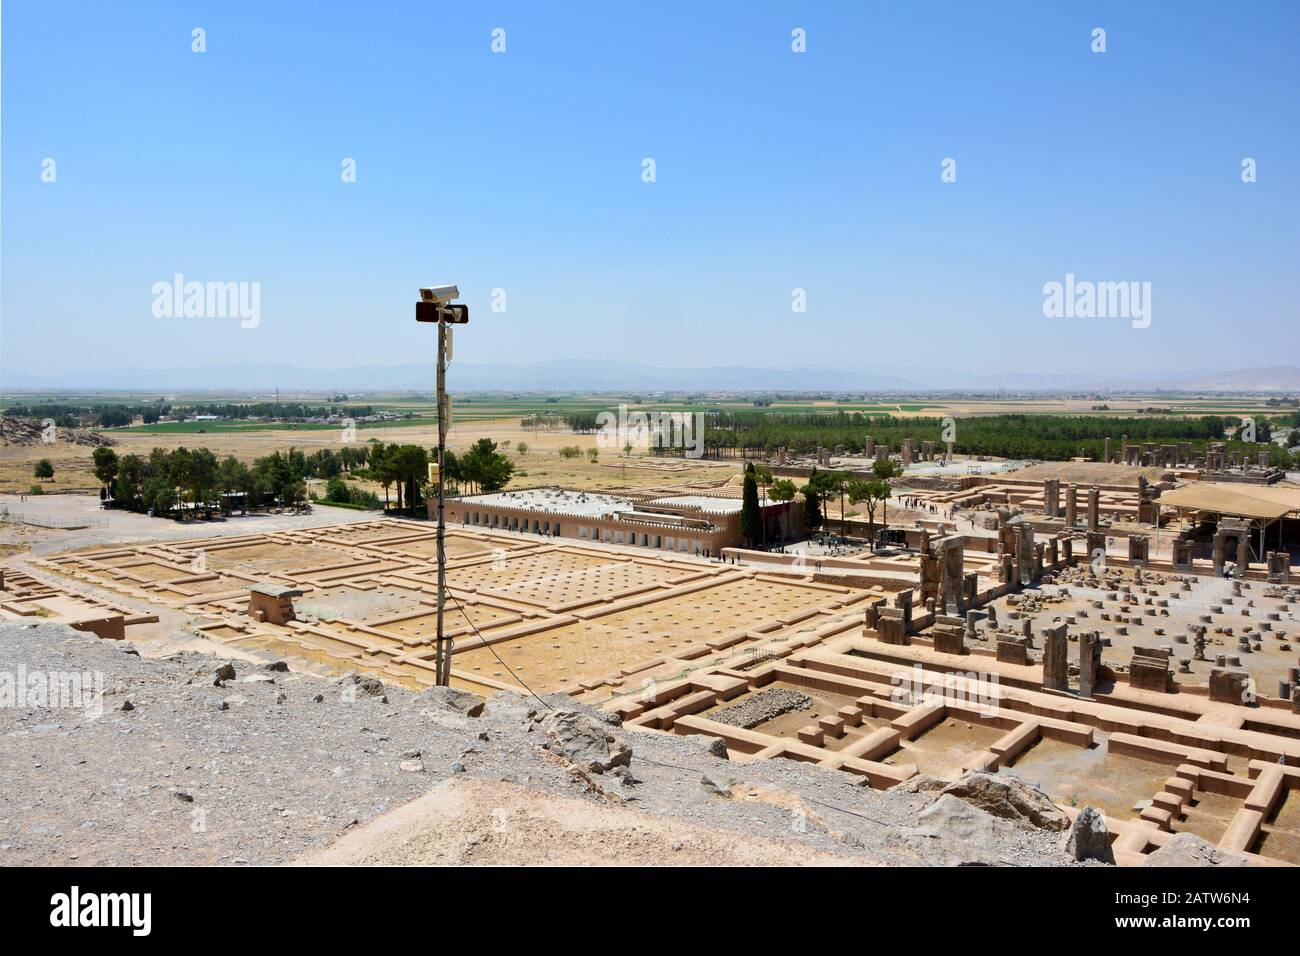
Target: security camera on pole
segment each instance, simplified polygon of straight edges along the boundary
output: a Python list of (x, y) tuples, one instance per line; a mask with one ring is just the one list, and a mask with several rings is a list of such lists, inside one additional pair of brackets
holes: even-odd
[(460, 294), (455, 284), (420, 289), (420, 300), (416, 304), (416, 321), (438, 324), (437, 367), (438, 448), (436, 464), (429, 471), (435, 471), (438, 489), (437, 549), (438, 586), (437, 597), (437, 623), (435, 653), (436, 684), (447, 687), (450, 682), (450, 641), (444, 638), (445, 557), (444, 546), (445, 524), (444, 516), (445, 486), (444, 458), (447, 431), (450, 421), (450, 402), (445, 389), (445, 372), (451, 356), (451, 325), (468, 323), (469, 306), (450, 304)]

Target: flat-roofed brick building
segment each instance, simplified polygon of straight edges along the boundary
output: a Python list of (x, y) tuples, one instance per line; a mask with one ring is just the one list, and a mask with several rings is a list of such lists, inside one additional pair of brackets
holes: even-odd
[[(446, 520), (449, 526), (519, 531), (701, 555), (720, 553), (722, 548), (742, 545), (740, 526), (741, 498), (692, 495), (658, 497), (610, 495), (551, 487), (540, 487), (457, 497), (446, 501)], [(776, 543), (802, 534), (798, 503), (770, 503), (762, 507), (769, 542)], [(436, 517), (437, 500), (429, 500), (429, 516)]]

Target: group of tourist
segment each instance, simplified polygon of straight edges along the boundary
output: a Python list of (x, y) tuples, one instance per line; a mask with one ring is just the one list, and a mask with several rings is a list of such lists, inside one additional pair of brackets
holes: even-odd
[[(935, 514), (939, 514), (940, 510), (938, 506), (922, 498), (915, 496), (905, 496), (900, 499), (904, 506), (910, 509)], [(948, 513), (945, 509), (943, 516), (948, 518)]]

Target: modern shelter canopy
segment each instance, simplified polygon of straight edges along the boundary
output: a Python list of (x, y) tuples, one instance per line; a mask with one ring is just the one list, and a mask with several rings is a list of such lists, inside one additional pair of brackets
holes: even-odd
[[(1160, 506), (1207, 512), (1262, 521), (1270, 523), (1300, 509), (1300, 489), (1256, 488), (1213, 483), (1198, 482), (1164, 492), (1156, 501)], [(1266, 494), (1262, 492), (1284, 492), (1284, 495)], [(1295, 500), (1288, 500), (1291, 495)]]

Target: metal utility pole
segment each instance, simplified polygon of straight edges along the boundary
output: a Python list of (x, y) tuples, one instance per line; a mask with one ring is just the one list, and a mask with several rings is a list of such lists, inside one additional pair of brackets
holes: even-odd
[(445, 320), (440, 312), (438, 325), (437, 376), (438, 437), (437, 465), (438, 471), (438, 493), (436, 550), (437, 554), (437, 600), (435, 666), (436, 683), (440, 686), (450, 686), (450, 649), (446, 646), (444, 632), (445, 566), (444, 540), (445, 536), (445, 476), (444, 463), (446, 436), (446, 394), (445, 389), (446, 353), (446, 336), (447, 332)]
[(450, 403), (446, 394), (445, 375), (448, 362), (449, 325), (468, 323), (469, 309), (464, 305), (452, 305), (450, 301), (459, 297), (458, 287), (452, 285), (420, 289), (421, 300), (416, 303), (416, 322), (436, 323), (438, 328), (437, 357), (437, 394), (438, 446), (436, 464), (438, 493), (436, 546), (437, 558), (437, 598), (435, 658), (435, 677), (437, 685), (448, 686), (450, 682), (451, 642), (444, 635), (445, 579), (445, 451), (450, 409)]

